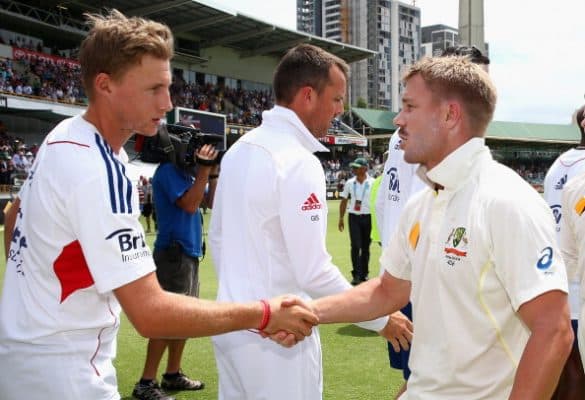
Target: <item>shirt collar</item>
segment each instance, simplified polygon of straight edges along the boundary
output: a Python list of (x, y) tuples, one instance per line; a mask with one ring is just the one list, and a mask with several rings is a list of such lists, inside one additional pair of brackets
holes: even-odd
[(489, 157), (491, 160), (491, 154), (485, 143), (485, 138), (476, 137), (471, 139), (451, 153), (431, 170), (427, 170), (424, 166), (420, 166), (417, 173), (423, 180), (433, 188), (437, 184), (442, 186), (447, 190), (455, 190), (466, 181), (474, 167), (478, 163), (480, 158)]
[(296, 129), (291, 130), (299, 140), (300, 143), (312, 153), (317, 152), (330, 152), (319, 140), (318, 141), (306, 127), (294, 111), (288, 108), (276, 105), (270, 110), (264, 111), (262, 114), (263, 124), (277, 124), (282, 126), (283, 124), (287, 123), (291, 125)]

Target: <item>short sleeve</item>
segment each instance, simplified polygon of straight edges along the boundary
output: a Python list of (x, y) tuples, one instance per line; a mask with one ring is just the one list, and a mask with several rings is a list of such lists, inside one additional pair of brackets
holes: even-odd
[(530, 193), (523, 197), (521, 202), (516, 198), (501, 198), (486, 207), (486, 221), (488, 225), (496, 273), (502, 282), (510, 298), (513, 308), (517, 311), (522, 304), (548, 291), (557, 290), (568, 292), (568, 287), (565, 266), (556, 242), (553, 216), (544, 200), (532, 196), (538, 195)]
[(74, 233), (78, 240), (98, 292), (105, 293), (135, 280), (155, 270), (151, 252), (146, 242), (143, 228), (139, 221), (138, 192), (128, 179), (122, 179), (120, 185), (115, 185), (97, 174), (95, 178), (86, 180), (73, 189), (67, 201), (66, 208)]

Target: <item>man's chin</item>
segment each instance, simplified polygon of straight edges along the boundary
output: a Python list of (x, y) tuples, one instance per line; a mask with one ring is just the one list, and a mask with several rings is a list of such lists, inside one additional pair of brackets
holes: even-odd
[(135, 133), (138, 134), (149, 137), (155, 136), (156, 135), (158, 131), (158, 127), (150, 129), (144, 129), (136, 130)]

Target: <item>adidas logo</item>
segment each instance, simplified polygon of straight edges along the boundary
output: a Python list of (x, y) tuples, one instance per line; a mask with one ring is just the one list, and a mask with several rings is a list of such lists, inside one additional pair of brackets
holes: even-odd
[(322, 205), (314, 193), (311, 193), (311, 194), (303, 204), (304, 205), (300, 208), (304, 211), (312, 210), (317, 209), (321, 209)]

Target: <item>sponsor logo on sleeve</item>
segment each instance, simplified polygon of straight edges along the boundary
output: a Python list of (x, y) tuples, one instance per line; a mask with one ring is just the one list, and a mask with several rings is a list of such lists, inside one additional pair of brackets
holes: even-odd
[(388, 200), (395, 202), (400, 201), (400, 183), (398, 169), (395, 167), (391, 167), (386, 173), (388, 176)]
[(581, 216), (585, 210), (585, 197), (583, 197), (576, 203), (575, 208), (575, 210), (578, 215)]
[(412, 227), (409, 233), (409, 238), (408, 236), (410, 247), (411, 245), (412, 250), (416, 250), (420, 236), (420, 223), (416, 222)]
[(117, 244), (119, 248), (121, 256), (123, 262), (129, 262), (146, 257), (150, 257), (151, 253), (146, 244), (143, 233), (135, 231), (129, 228), (115, 230), (104, 239), (109, 240), (114, 240)]
[(302, 211), (309, 211), (319, 209), (323, 208), (322, 207), (322, 205), (317, 197), (314, 193), (311, 193), (307, 199), (303, 204), (301, 208)]
[(552, 212), (555, 220), (555, 222), (557, 225), (557, 231), (559, 231), (560, 230), (558, 226), (560, 223), (562, 215), (562, 208), (560, 204), (555, 204), (550, 206)]
[(551, 266), (553, 261), (553, 251), (552, 247), (548, 246), (541, 250), (536, 266), (539, 270), (543, 270), (544, 271), (548, 270)]
[(557, 183), (556, 183), (554, 188), (557, 190), (562, 190), (567, 182), (568, 178), (566, 173), (565, 175), (561, 177)]

